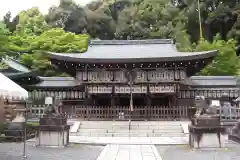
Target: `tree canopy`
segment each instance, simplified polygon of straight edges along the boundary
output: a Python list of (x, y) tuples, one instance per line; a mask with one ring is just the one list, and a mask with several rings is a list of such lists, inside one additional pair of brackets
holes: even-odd
[(88, 49), (88, 41), (95, 38), (105, 40), (117, 39), (121, 40), (126, 39), (163, 39), (167, 38), (175, 40), (178, 51), (194, 51), (219, 50), (219, 55), (205, 68), (198, 74), (203, 75), (239, 75), (239, 59), (237, 55), (236, 50), (240, 44), (240, 1), (236, 0), (206, 0), (200, 2), (200, 8), (203, 37), (200, 38), (197, 0), (108, 0), (94, 1), (83, 7), (78, 5), (72, 0), (60, 0), (59, 6), (52, 6), (49, 10), (48, 14), (44, 15), (35, 7), (22, 11), (15, 17), (11, 17), (11, 12), (6, 13), (0, 25), (0, 58), (7, 55), (14, 57), (30, 68), (39, 72), (40, 75), (47, 76), (59, 75), (49, 61), (45, 51), (73, 53), (72, 52), (80, 54)]

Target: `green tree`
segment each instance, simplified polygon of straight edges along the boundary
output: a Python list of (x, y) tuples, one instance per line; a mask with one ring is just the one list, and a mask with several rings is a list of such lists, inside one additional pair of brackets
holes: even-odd
[(34, 7), (34, 8), (29, 9), (25, 11), (23, 11), (18, 14), (19, 20), (19, 22), (16, 27), (16, 34), (21, 36), (28, 35), (39, 35), (45, 31), (49, 29), (50, 29), (49, 25), (46, 23), (44, 15), (39, 11), (39, 9)]
[(86, 14), (83, 8), (75, 3), (73, 0), (60, 0), (60, 2), (59, 6), (54, 6), (50, 8), (48, 13), (46, 16), (46, 21), (53, 27), (58, 27), (62, 28), (66, 31), (68, 32), (72, 32), (78, 34), (82, 33), (85, 27), (86, 29), (87, 21)]
[(6, 53), (8, 49), (7, 44), (8, 46), (8, 37), (9, 33), (8, 29), (7, 29), (5, 24), (1, 23), (0, 24), (0, 58)]
[(22, 63), (32, 69), (38, 71), (40, 75), (49, 76), (53, 76), (56, 72), (54, 71), (55, 69), (51, 64), (47, 56), (47, 52), (72, 53), (78, 53), (85, 52), (88, 48), (88, 35), (77, 35), (73, 33), (69, 32), (65, 32), (62, 28), (53, 28), (42, 33), (41, 35), (37, 36), (36, 35), (22, 36), (17, 35), (9, 37), (11, 41), (9, 45), (9, 50), (18, 54), (14, 55), (19, 58)]
[(201, 39), (199, 43), (196, 47), (196, 50), (194, 51), (201, 51), (218, 50), (219, 52), (218, 54), (212, 62), (206, 67), (202, 70), (200, 74), (203, 75), (222, 76), (229, 76), (238, 75), (239, 73), (239, 60), (236, 54), (235, 48), (236, 42), (232, 39), (231, 39), (227, 41), (221, 40), (219, 35), (218, 34), (212, 43), (211, 43), (206, 40)]

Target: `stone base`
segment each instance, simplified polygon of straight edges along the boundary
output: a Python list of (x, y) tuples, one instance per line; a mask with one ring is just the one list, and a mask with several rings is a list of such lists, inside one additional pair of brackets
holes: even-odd
[(7, 130), (4, 130), (5, 136), (14, 137), (23, 137), (24, 135), (24, 129), (25, 123), (23, 122), (10, 122), (8, 125)]
[(240, 143), (240, 136), (236, 135), (228, 135), (228, 139), (235, 142)]
[[(199, 144), (199, 148), (218, 148), (220, 147), (218, 138), (217, 134), (209, 134), (205, 133), (207, 134), (203, 134), (202, 138)], [(196, 148), (197, 150), (198, 146), (197, 140), (192, 137), (189, 137), (189, 144), (192, 148)], [(226, 136), (221, 134), (220, 138), (221, 146), (221, 147), (225, 147), (224, 141), (225, 143)], [(191, 136), (191, 134), (188, 135)]]
[[(44, 126), (40, 126), (40, 128), (37, 135), (36, 142), (36, 146), (45, 147), (64, 147), (68, 145), (69, 143), (69, 130), (70, 126), (46, 126), (46, 129)], [(46, 130), (49, 129), (51, 130)], [(50, 129), (51, 128), (53, 129)]]

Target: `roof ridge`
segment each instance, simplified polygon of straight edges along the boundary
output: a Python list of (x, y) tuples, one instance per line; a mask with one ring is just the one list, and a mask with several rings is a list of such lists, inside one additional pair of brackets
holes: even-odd
[(173, 44), (173, 41), (170, 39), (146, 39), (142, 40), (90, 40), (90, 45), (130, 45), (147, 44)]
[(55, 80), (62, 81), (72, 81), (76, 79), (73, 77), (43, 77), (39, 76), (40, 79), (46, 81), (57, 81)]

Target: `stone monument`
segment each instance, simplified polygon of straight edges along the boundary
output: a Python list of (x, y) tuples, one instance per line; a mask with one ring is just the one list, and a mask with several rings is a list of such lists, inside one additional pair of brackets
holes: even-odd
[(19, 138), (23, 138), (24, 134), (24, 130), (26, 121), (25, 116), (26, 109), (26, 105), (25, 101), (23, 102), (20, 101), (16, 102), (11, 101), (7, 103), (9, 104), (7, 105), (13, 105), (8, 107), (10, 107), (14, 108), (14, 110), (16, 113), (16, 115), (12, 121), (10, 121), (7, 127), (7, 130), (3, 131), (5, 132), (5, 136), (10, 137)]
[[(221, 127), (220, 119), (220, 115), (216, 113), (218, 112), (217, 107), (212, 105), (210, 107), (207, 103), (204, 96), (196, 96), (195, 101), (195, 105), (197, 109), (196, 113), (192, 119), (191, 118), (191, 123), (189, 126), (189, 145), (194, 148), (199, 148), (200, 146), (200, 142), (202, 142), (201, 147), (207, 147), (211, 146), (213, 141), (212, 141), (214, 137), (210, 135), (215, 134), (218, 136), (214, 139), (218, 139), (219, 146), (221, 147), (222, 141), (221, 135), (225, 133), (225, 129), (222, 125)], [(208, 142), (212, 142), (209, 145)], [(208, 138), (212, 137), (211, 138), (211, 139)]]
[[(228, 136), (228, 139), (234, 141), (238, 143), (240, 143), (240, 120), (238, 120), (237, 124), (234, 126)], [(239, 108), (240, 101), (240, 97), (235, 100), (237, 104), (238, 108)]]
[(49, 104), (45, 111), (45, 116), (41, 118), (40, 119), (40, 125), (37, 133), (36, 146), (49, 147), (64, 147), (68, 145), (69, 141), (69, 131), (70, 127), (71, 126), (67, 125), (67, 117), (66, 117), (58, 112), (58, 107), (54, 107), (53, 105)]

